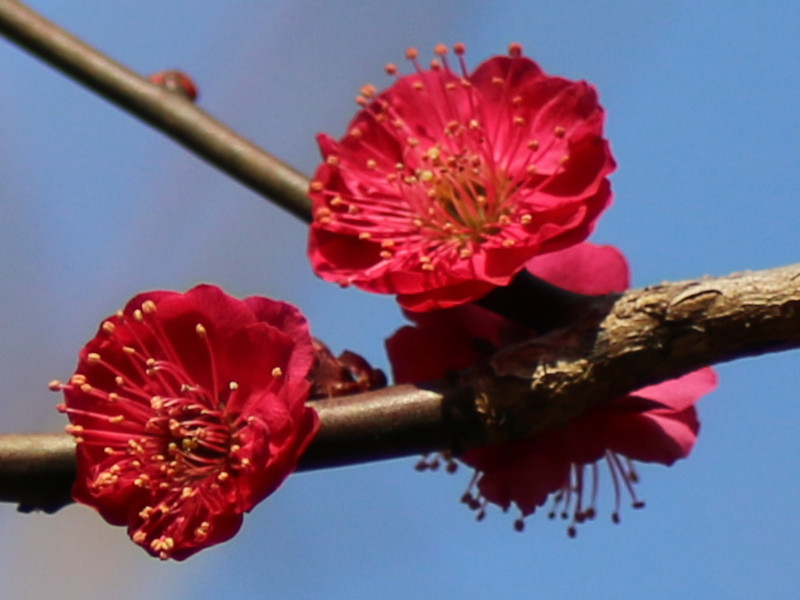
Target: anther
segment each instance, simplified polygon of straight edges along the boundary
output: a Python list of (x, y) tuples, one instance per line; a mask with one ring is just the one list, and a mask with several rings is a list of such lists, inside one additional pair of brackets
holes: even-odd
[(577, 529), (574, 525), (570, 525), (567, 529), (567, 535), (572, 539), (574, 539), (577, 535)]
[(272, 376), (275, 378), (281, 377), (283, 374), (283, 370), (279, 367), (274, 367), (271, 372)]
[(511, 57), (517, 58), (521, 56), (523, 48), (521, 44), (516, 42), (509, 44), (508, 52)]
[(197, 335), (201, 338), (206, 338), (207, 336), (207, 332), (205, 328), (202, 324), (198, 323), (195, 327), (195, 331)]
[[(144, 542), (147, 536), (143, 531), (139, 530), (134, 532), (132, 536), (132, 541), (138, 544)], [(149, 518), (149, 514), (147, 517), (143, 517), (142, 514), (145, 511), (140, 511), (139, 516), (144, 519)]]
[(154, 314), (156, 311), (156, 303), (149, 299), (143, 302), (141, 306), (142, 312), (145, 314)]
[(195, 538), (200, 539), (207, 537), (211, 526), (209, 522), (203, 521), (195, 530)]

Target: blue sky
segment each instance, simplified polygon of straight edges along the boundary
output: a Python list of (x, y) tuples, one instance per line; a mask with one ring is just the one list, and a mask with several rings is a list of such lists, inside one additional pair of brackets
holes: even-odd
[[(354, 110), (353, 97), (361, 83), (389, 84), (381, 69), (386, 62), (401, 62), (405, 47), (464, 41), (472, 65), (518, 41), (548, 72), (595, 83), (608, 113), (607, 132), (620, 167), (612, 179), (616, 199), (591, 239), (620, 246), (632, 264), (635, 285), (788, 264), (799, 260), (800, 119), (800, 8), (781, 2), (500, 1), (352, 2), (213, 0), (119, 2), (36, 0), (31, 5), (142, 74), (177, 65), (195, 76), (203, 108), (307, 173), (317, 165), (316, 132), (342, 133)], [(703, 427), (693, 456), (671, 468), (642, 466), (640, 492), (648, 508), (624, 512), (617, 527), (600, 518), (568, 540), (562, 525), (533, 516), (522, 535), (512, 531), (512, 517), (493, 510), (481, 524), (458, 501), (469, 475), (418, 474), (411, 459), (297, 475), (248, 517), (238, 538), (178, 565), (156, 562), (85, 507), (71, 507), (53, 516), (18, 516), (11, 506), (0, 506), (0, 597), (36, 599), (57, 588), (61, 598), (217, 597), (338, 598), (611, 598), (787, 598), (800, 594), (797, 458), (800, 454), (797, 352), (720, 365), (721, 386), (699, 405)], [(338, 351), (350, 347), (384, 367), (383, 340), (403, 322), (393, 300), (323, 283), (313, 276), (305, 260), (304, 225), (215, 171), (177, 146), (9, 44), (0, 43), (0, 431), (55, 431), (64, 426), (46, 382), (71, 374), (78, 350), (104, 318), (140, 290), (185, 289), (202, 280), (217, 283), (236, 295), (263, 294), (294, 302), (310, 317), (315, 334)]]

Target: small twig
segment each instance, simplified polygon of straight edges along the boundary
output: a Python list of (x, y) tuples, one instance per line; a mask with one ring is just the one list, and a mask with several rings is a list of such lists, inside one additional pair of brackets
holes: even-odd
[(186, 99), (146, 80), (65, 31), (16, 0), (0, 0), (0, 34), (27, 50), (118, 106), (151, 125), (232, 177), (306, 222), (311, 221), (311, 205), (307, 193), (309, 181), (305, 176), (223, 125)]

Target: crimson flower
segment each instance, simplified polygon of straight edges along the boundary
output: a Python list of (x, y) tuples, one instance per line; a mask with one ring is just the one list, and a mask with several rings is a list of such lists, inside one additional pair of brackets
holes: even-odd
[(155, 291), (135, 296), (124, 309), (104, 321), (95, 337), (81, 351), (76, 372), (67, 383), (52, 382), (51, 389), (64, 391), (65, 403), (58, 408), (72, 421), (67, 430), (77, 438), (77, 475), (72, 497), (97, 509), (110, 524), (127, 525), (130, 537), (154, 556), (182, 560), (205, 547), (230, 539), (240, 528), (244, 514), (277, 488), (294, 469), (298, 459), (319, 428), (316, 413), (305, 405), (311, 385), (307, 378), (315, 356), (306, 319), (291, 305), (259, 297), (237, 300), (216, 287), (201, 284), (185, 293)]
[[(694, 404), (717, 385), (716, 373), (710, 368), (704, 368), (679, 378), (641, 389), (626, 396), (593, 408), (559, 429), (544, 432), (526, 440), (469, 450), (458, 459), (476, 471), (462, 500), (482, 519), (488, 502), (507, 510), (514, 503), (522, 515), (514, 524), (520, 531), (524, 525), (523, 519), (550, 500), (552, 504), (549, 514), (571, 520), (567, 532), (574, 537), (577, 524), (595, 516), (600, 473), (598, 463), (606, 462), (614, 490), (613, 520), (618, 523), (621, 498), (627, 492), (635, 508), (643, 506), (633, 489), (638, 477), (632, 461), (653, 462), (669, 465), (689, 455), (700, 429)], [(425, 314), (409, 314), (418, 324), (400, 329), (386, 344), (397, 382), (423, 381), (443, 377), (448, 370), (467, 368), (493, 349), (531, 337), (531, 332), (474, 304)], [(628, 267), (622, 254), (613, 247), (583, 243), (562, 251), (535, 258), (526, 264), (529, 271), (553, 284), (577, 293), (600, 294), (625, 290), (629, 284)], [(420, 469), (436, 466), (440, 459), (420, 462)], [(451, 472), (456, 466), (452, 459), (445, 457)]]
[[(417, 72), (399, 77), (391, 87), (377, 95), (374, 86), (364, 86), (357, 100), (362, 107), (339, 142), (324, 134), (317, 136), (324, 162), (318, 169), (310, 186), (314, 217), (310, 232), (309, 255), (314, 270), (323, 279), (373, 292), (397, 294), (401, 306), (416, 312), (449, 307), (477, 300), (497, 286), (506, 286), (533, 256), (566, 248), (585, 239), (612, 197), (607, 176), (616, 168), (607, 141), (602, 138), (604, 114), (592, 85), (546, 75), (534, 61), (522, 56), (519, 44), (511, 44), (508, 56), (491, 57), (469, 73), (464, 60), (464, 45), (455, 44), (459, 69), (451, 68), (445, 45), (436, 46), (437, 58), (426, 71), (418, 64), (416, 49), (406, 51)], [(389, 74), (398, 74), (395, 66), (387, 65)]]

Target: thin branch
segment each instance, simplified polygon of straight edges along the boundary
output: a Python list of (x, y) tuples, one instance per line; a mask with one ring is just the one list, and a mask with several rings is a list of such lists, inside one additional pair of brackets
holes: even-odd
[[(403, 385), (366, 393), (312, 402), (321, 418), (321, 431), (300, 462), (303, 469), (331, 467), (442, 450), (458, 452), (477, 445), (503, 442), (557, 427), (599, 402), (609, 401), (647, 385), (674, 378), (710, 364), (800, 347), (800, 264), (762, 271), (665, 284), (596, 298), (585, 314), (568, 326), (497, 353), (488, 365), (480, 365), (451, 380), (415, 386)], [(74, 473), (74, 446), (66, 435), (0, 436), (0, 500), (20, 502), (25, 509), (38, 508), (49, 510), (62, 506)]]
[(306, 177), (222, 124), (186, 99), (150, 82), (81, 41), (16, 0), (0, 0), (0, 34), (160, 131), (259, 194), (272, 200), (305, 222), (311, 221), (311, 206), (307, 193), (309, 181)]
[(0, 501), (18, 503), (18, 509), (22, 512), (41, 510), (53, 512), (72, 502), (70, 491), (76, 472), (74, 442), (67, 434), (13, 434), (0, 436)]

